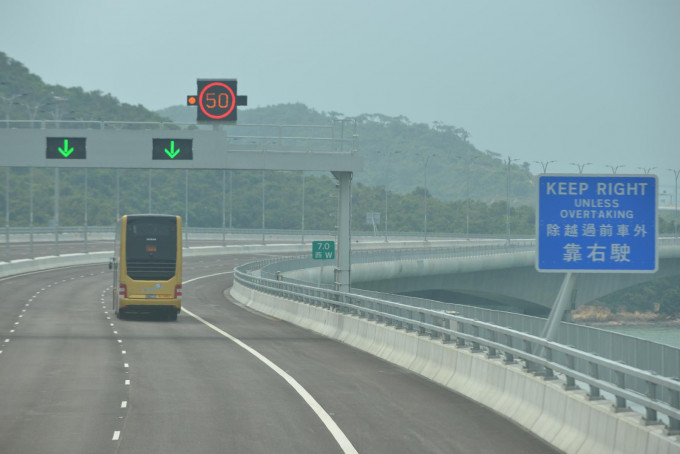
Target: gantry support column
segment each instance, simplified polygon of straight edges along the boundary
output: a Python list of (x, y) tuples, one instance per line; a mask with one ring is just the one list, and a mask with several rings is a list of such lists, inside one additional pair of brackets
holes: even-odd
[(337, 225), (338, 239), (335, 278), (336, 290), (343, 292), (350, 292), (350, 286), (351, 262), (350, 260), (351, 246), (351, 186), (352, 172), (344, 171), (332, 172), (339, 184), (338, 227)]

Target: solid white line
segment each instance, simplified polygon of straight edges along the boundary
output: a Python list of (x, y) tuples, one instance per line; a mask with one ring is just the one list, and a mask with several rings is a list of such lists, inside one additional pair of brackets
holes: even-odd
[[(359, 454), (350, 441), (331, 417), (325, 410), (303, 386), (298, 383), (295, 379), (259, 352), (233, 336), (188, 310), (183, 306), (182, 310), (189, 315), (213, 330), (227, 338), (254, 356), (270, 368), (286, 381), (303, 399), (308, 405), (317, 415), (327, 428), (341, 448), (345, 454), (355, 453)], [(183, 285), (201, 279), (220, 275), (234, 273), (232, 272), (219, 273), (203, 276), (188, 280), (183, 282)]]
[(113, 436), (112, 441), (115, 441), (119, 440), (120, 436), (120, 431), (114, 431), (114, 432)]

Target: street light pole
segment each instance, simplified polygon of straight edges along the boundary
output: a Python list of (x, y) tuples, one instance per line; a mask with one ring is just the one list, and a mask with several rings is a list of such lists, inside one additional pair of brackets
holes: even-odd
[(424, 175), (424, 182), (425, 186), (424, 195), (424, 241), (427, 241), (427, 222), (428, 200), (427, 177), (427, 168), (429, 161), (431, 157), (437, 156), (436, 154), (432, 154), (427, 156), (425, 164)]
[(301, 243), (304, 244), (305, 242), (304, 238), (305, 226), (305, 174), (304, 169), (302, 172), (301, 170), (302, 182), (302, 207), (301, 230)]
[(647, 168), (643, 167), (636, 167), (639, 169), (643, 171), (645, 175), (646, 174), (650, 174), (651, 171), (657, 168), (655, 167), (649, 167)]
[(547, 168), (549, 164), (557, 162), (554, 160), (550, 160), (552, 161), (533, 161), (533, 162), (541, 165), (543, 170), (543, 173), (547, 173)]
[(609, 167), (612, 171), (613, 174), (617, 174), (618, 169), (623, 167), (626, 165), (618, 165), (614, 166), (612, 165), (608, 165), (605, 167)]
[(584, 169), (587, 165), (591, 165), (593, 163), (587, 162), (589, 163), (571, 163), (569, 164), (577, 166), (579, 173), (579, 174), (583, 174)]
[(466, 237), (469, 242), (470, 238), (470, 230), (469, 226), (470, 220), (470, 176), (471, 168), (473, 161), (477, 159), (480, 156), (477, 156), (470, 158), (468, 152), (468, 158), (466, 162)]
[(510, 214), (509, 202), (510, 194), (510, 167), (511, 163), (519, 159), (514, 159), (508, 156), (507, 164), (506, 177), (506, 238), (507, 244), (510, 244), (510, 224), (509, 220)]
[(10, 129), (9, 128), (10, 114), (11, 106), (18, 103), (14, 102), (14, 100), (20, 97), (27, 95), (29, 93), (21, 93), (6, 97), (1, 95), (0, 94), (0, 98), (3, 102), (5, 112), (5, 116), (6, 128)]
[[(389, 176), (387, 176), (384, 188), (385, 196), (385, 202), (384, 225), (384, 232), (385, 242), (388, 242), (388, 192)], [(393, 151), (389, 151), (383, 152), (378, 152), (384, 155), (389, 159), (392, 155), (400, 153), (400, 150)]]
[(675, 177), (675, 222), (674, 235), (677, 239), (678, 235), (678, 178), (680, 175), (680, 169), (668, 169), (668, 170), (673, 172)]

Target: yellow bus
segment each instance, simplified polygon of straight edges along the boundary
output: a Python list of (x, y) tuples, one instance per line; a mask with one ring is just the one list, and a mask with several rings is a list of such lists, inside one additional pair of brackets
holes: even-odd
[(115, 236), (114, 256), (109, 266), (114, 271), (113, 300), (113, 309), (119, 319), (130, 313), (158, 313), (166, 315), (169, 320), (176, 320), (181, 309), (182, 289), (182, 222), (179, 216), (147, 214), (123, 215), (118, 223)]

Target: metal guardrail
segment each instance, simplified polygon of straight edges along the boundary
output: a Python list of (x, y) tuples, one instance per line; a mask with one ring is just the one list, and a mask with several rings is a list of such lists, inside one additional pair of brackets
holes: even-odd
[[(643, 423), (648, 424), (660, 424), (659, 413), (668, 417), (667, 433), (671, 435), (680, 434), (680, 379), (673, 377), (665, 377), (612, 360), (544, 339), (538, 336), (466, 317), (444, 310), (434, 310), (353, 293), (344, 293), (307, 284), (256, 276), (256, 271), (281, 259), (273, 259), (246, 264), (235, 269), (234, 277), (241, 285), (277, 296), (363, 318), (410, 331), (446, 342), (455, 342), (458, 348), (469, 348), (474, 352), (485, 352), (490, 357), (503, 356), (505, 363), (524, 362), (525, 370), (542, 375), (546, 379), (555, 379), (557, 374), (563, 374), (565, 390), (576, 389), (576, 381), (587, 384), (589, 399), (602, 399), (602, 391), (612, 394), (615, 399), (613, 411), (626, 411), (629, 401), (644, 408)], [(646, 392), (635, 391), (629, 384), (634, 380), (642, 380), (646, 385)], [(578, 362), (588, 364), (586, 373), (578, 369)]]

